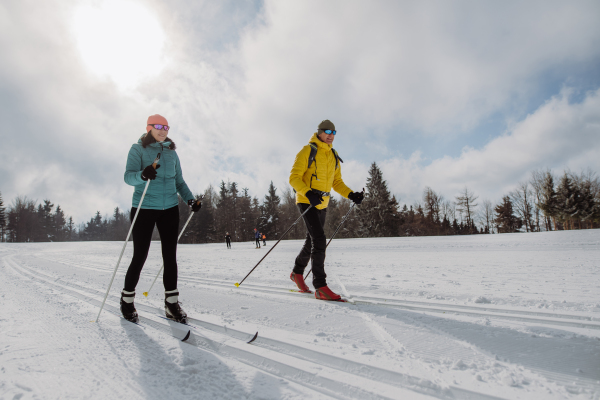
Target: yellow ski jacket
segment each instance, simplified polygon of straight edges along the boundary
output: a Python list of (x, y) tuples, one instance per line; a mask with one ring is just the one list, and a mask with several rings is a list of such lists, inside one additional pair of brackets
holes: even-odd
[[(341, 163), (336, 167), (336, 159), (332, 150), (332, 146), (321, 141), (317, 137), (317, 133), (314, 133), (309, 143), (315, 143), (318, 149), (316, 153), (315, 159), (310, 168), (308, 168), (308, 163), (311, 150), (311, 145), (305, 145), (296, 157), (290, 175), (289, 182), (296, 192), (296, 203), (310, 203), (305, 194), (311, 189), (315, 189), (324, 192), (330, 192), (332, 188), (346, 199), (352, 190), (346, 186), (342, 179), (341, 168)], [(324, 197), (322, 203), (316, 209), (323, 209), (327, 207), (329, 202), (329, 197)]]

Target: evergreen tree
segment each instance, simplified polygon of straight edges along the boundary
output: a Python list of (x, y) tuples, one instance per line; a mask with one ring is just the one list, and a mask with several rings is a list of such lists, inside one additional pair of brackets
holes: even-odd
[(247, 188), (242, 189), (243, 193), (239, 199), (237, 208), (238, 210), (239, 228), (239, 232), (238, 236), (235, 240), (242, 241), (253, 241), (254, 239), (253, 229), (255, 228), (255, 223), (256, 217), (253, 210), (252, 205), (252, 199), (249, 193), (249, 189)]
[(565, 172), (558, 185), (556, 198), (558, 210), (558, 219), (563, 225), (563, 229), (573, 229), (573, 219), (576, 214), (580, 196), (576, 187), (567, 173)]
[(356, 212), (359, 223), (359, 235), (363, 237), (385, 237), (397, 235), (399, 218), (397, 209), (398, 205), (395, 199), (392, 199), (381, 171), (374, 161), (369, 171), (369, 175), (367, 179), (367, 191), (361, 206), (356, 207)]
[(422, 196), (425, 216), (423, 230), (424, 235), (438, 235), (442, 229), (441, 212), (441, 206), (443, 202), (443, 196), (439, 195), (429, 187), (426, 187), (423, 193), (423, 198)]
[(230, 209), (231, 229), (229, 232), (232, 237), (234, 241), (239, 241), (239, 228), (240, 224), (239, 207), (239, 193), (236, 182), (233, 182), (228, 185), (228, 190), (230, 197)]
[(54, 232), (53, 236), (55, 241), (65, 241), (66, 237), (66, 219), (64, 213), (58, 204), (53, 218), (54, 226)]
[(30, 200), (25, 196), (22, 197), (18, 196), (14, 200), (8, 211), (8, 218), (7, 233), (8, 241), (15, 242), (30, 242), (35, 240), (35, 236), (37, 231), (38, 219), (34, 201)]
[(233, 233), (232, 212), (232, 201), (228, 187), (228, 185), (222, 180), (219, 187), (219, 195), (216, 204), (214, 217), (217, 234), (218, 237), (224, 237), (226, 232)]
[(501, 204), (497, 205), (495, 208), (496, 216), (495, 221), (497, 225), (498, 233), (506, 233), (517, 232), (520, 227), (522, 226), (522, 222), (514, 215), (513, 208), (511, 200), (509, 196), (504, 196)]
[(460, 227), (456, 219), (453, 219), (452, 228), (452, 233), (453, 235), (457, 235), (460, 234)]
[(223, 238), (224, 234), (217, 233), (214, 216), (215, 212), (215, 207), (214, 205), (216, 194), (211, 184), (205, 191), (202, 202), (202, 206), (197, 216), (192, 218), (188, 227), (194, 233), (190, 240), (193, 243), (207, 243), (216, 242)]
[(276, 189), (271, 181), (268, 191), (263, 203), (262, 212), (259, 225), (259, 230), (269, 238), (276, 240), (281, 232), (279, 232), (279, 214), (280, 198), (276, 193)]
[[(552, 221), (556, 231), (557, 228), (557, 220), (559, 213), (559, 209), (557, 195), (555, 188), (553, 175), (548, 171), (546, 171), (541, 182), (541, 200), (537, 204), (544, 214), (546, 218)], [(552, 230), (550, 224), (548, 224), (548, 230)]]
[(68, 220), (66, 229), (67, 231), (67, 239), (68, 241), (72, 241), (75, 240), (75, 234), (76, 232), (74, 224), (73, 218), (70, 216)]
[(6, 241), (5, 237), (6, 223), (7, 225), (5, 209), (6, 211), (6, 209), (3, 202), (1, 192), (0, 193), (0, 242), (2, 242)]

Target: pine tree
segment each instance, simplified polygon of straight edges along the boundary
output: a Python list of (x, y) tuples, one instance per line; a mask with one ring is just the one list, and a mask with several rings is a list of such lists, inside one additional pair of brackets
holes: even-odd
[(261, 218), (259, 230), (269, 238), (278, 239), (279, 234), (284, 233), (279, 231), (279, 214), (280, 198), (276, 193), (276, 189), (271, 181), (268, 191), (268, 193), (265, 197), (262, 208), (263, 212)]
[(231, 182), (228, 186), (228, 190), (230, 197), (230, 210), (231, 229), (229, 232), (232, 237), (234, 241), (239, 241), (239, 228), (240, 224), (239, 213), (239, 193), (236, 182)]
[(220, 233), (218, 235), (215, 225), (215, 217), (214, 219), (215, 209), (214, 203), (216, 195), (211, 184), (204, 192), (204, 196), (202, 202), (202, 206), (197, 216), (192, 218), (188, 227), (193, 234), (192, 238), (190, 239), (192, 243), (208, 243), (220, 241), (222, 237)]
[(369, 171), (369, 175), (367, 179), (367, 192), (361, 205), (356, 208), (356, 212), (359, 223), (359, 235), (363, 237), (381, 237), (396, 236), (398, 231), (398, 223), (399, 219), (397, 202), (391, 196), (381, 171), (374, 161)]
[(1, 191), (0, 193), (0, 242), (2, 242), (6, 241), (5, 236), (5, 230), (7, 222), (6, 220), (6, 216), (4, 204), (2, 198)]
[(501, 204), (497, 205), (495, 208), (496, 217), (494, 221), (497, 225), (498, 233), (506, 233), (517, 232), (520, 227), (522, 226), (522, 222), (514, 215), (513, 208), (511, 200), (509, 196), (504, 196)]
[(255, 216), (252, 207), (252, 199), (249, 193), (249, 188), (243, 188), (242, 191), (243, 193), (238, 202), (238, 206), (239, 232), (237, 240), (240, 241), (253, 241), (254, 239), (253, 230), (255, 226)]
[(557, 194), (556, 198), (557, 202), (559, 220), (563, 225), (564, 229), (573, 229), (573, 219), (576, 214), (579, 201), (579, 194), (569, 175), (565, 172), (562, 177), (557, 189)]
[(75, 230), (73, 218), (70, 216), (68, 220), (67, 227), (67, 239), (68, 241), (72, 241), (76, 238), (74, 238), (75, 234)]
[(30, 200), (25, 196), (22, 197), (18, 196), (14, 201), (8, 212), (7, 236), (11, 242), (28, 242), (35, 241), (35, 237), (37, 230), (38, 220), (34, 201)]
[[(553, 176), (550, 171), (546, 171), (541, 182), (541, 200), (536, 204), (542, 211), (547, 220), (552, 220), (555, 231), (557, 228), (557, 221), (559, 210), (557, 196), (555, 189), (554, 180)], [(551, 226), (547, 221), (547, 226), (548, 230), (552, 230)]]
[(219, 195), (215, 205), (215, 213), (214, 218), (218, 237), (224, 237), (226, 232), (233, 233), (232, 214), (232, 201), (228, 186), (224, 181), (221, 181), (219, 188)]
[(53, 217), (54, 227), (54, 232), (53, 236), (55, 241), (65, 241), (66, 231), (66, 219), (64, 213), (58, 204)]

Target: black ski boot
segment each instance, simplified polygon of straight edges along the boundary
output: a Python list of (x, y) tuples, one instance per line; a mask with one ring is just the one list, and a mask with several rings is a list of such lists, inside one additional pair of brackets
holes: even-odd
[(177, 289), (165, 292), (165, 309), (166, 317), (174, 321), (186, 324), (187, 322), (187, 314), (183, 310), (180, 305), (178, 301), (178, 297), (179, 293)]
[(137, 323), (139, 322), (139, 318), (136, 310), (134, 304), (135, 291), (131, 292), (126, 292), (128, 291), (123, 290), (121, 294), (120, 307), (123, 317), (127, 320), (131, 322)]

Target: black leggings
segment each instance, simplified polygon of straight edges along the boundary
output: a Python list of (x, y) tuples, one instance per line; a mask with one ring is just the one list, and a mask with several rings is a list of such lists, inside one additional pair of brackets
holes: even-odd
[[(165, 291), (170, 291), (177, 288), (178, 269), (176, 259), (177, 240), (179, 228), (179, 208), (176, 206), (165, 210), (141, 209), (140, 210), (132, 231), (134, 251), (132, 260), (125, 277), (124, 291), (134, 291), (137, 285), (143, 267), (149, 251), (154, 226), (156, 225), (160, 235), (163, 260), (164, 265), (163, 280)], [(130, 220), (133, 220), (137, 208), (132, 208), (130, 214)]]
[[(310, 259), (312, 261), (313, 285), (315, 289), (326, 286), (326, 275), (324, 269), (326, 242), (326, 238), (323, 227), (325, 223), (327, 208), (320, 210), (313, 207), (303, 217), (307, 231), (306, 238), (302, 249), (296, 259), (293, 272), (302, 275)], [(304, 213), (310, 204), (299, 203), (297, 205), (301, 213)]]

